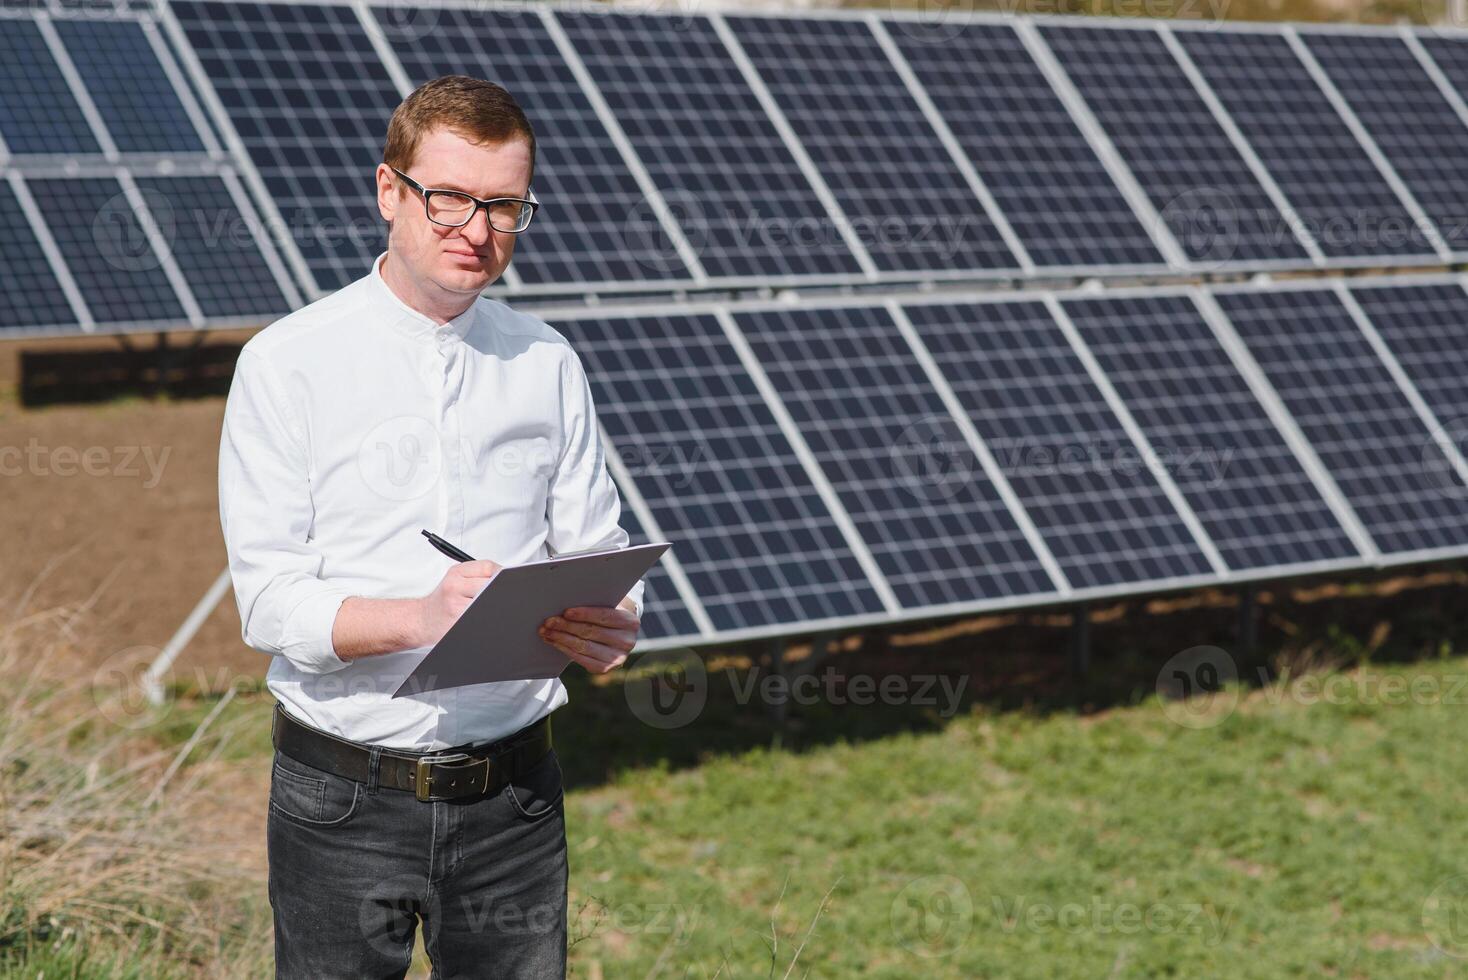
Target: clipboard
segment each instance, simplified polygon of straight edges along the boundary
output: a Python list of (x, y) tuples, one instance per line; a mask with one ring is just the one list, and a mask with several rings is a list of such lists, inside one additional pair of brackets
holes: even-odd
[(670, 546), (669, 542), (657, 542), (624, 548), (573, 553), (499, 569), (455, 623), (393, 693), (392, 698), (481, 683), (557, 677), (572, 661), (565, 654), (539, 637), (537, 630), (544, 620), (574, 606), (616, 606)]

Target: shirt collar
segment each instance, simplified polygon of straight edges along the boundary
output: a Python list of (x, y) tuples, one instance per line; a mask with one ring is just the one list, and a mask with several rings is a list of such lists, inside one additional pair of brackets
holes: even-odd
[(404, 303), (386, 282), (381, 273), (381, 265), (388, 253), (384, 251), (374, 261), (370, 275), (374, 285), (392, 305), (394, 314), (391, 319), (393, 326), (414, 337), (434, 336), (441, 339), (451, 336), (461, 339), (467, 334), (474, 320), (478, 304), (473, 304), (458, 316), (442, 324), (437, 323), (430, 317)]

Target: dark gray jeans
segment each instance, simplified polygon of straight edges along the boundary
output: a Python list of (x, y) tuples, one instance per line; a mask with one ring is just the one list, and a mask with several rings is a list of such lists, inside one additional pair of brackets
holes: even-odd
[(453, 801), (419, 802), (413, 794), (359, 782), (308, 766), (276, 751), (267, 824), (269, 896), (274, 913), (276, 977), (294, 980), (402, 978), (410, 966), (418, 918), (435, 978), (564, 978), (566, 970), (567, 863), (561, 768), (553, 750), (523, 777), (496, 794)]

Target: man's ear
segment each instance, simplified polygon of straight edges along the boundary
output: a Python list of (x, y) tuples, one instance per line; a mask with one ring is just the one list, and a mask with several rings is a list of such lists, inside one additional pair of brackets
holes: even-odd
[(377, 188), (377, 201), (379, 212), (383, 219), (391, 223), (395, 215), (399, 194), (399, 190), (391, 169), (384, 163), (380, 163), (376, 170), (375, 176)]

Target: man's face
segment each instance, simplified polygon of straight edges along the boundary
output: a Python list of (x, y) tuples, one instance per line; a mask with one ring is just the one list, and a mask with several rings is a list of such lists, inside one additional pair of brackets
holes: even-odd
[[(428, 220), (421, 195), (401, 181), (385, 163), (377, 168), (378, 202), (381, 215), (392, 223), (389, 247), (394, 262), (427, 293), (477, 294), (499, 278), (511, 259), (516, 235), (491, 229), (486, 211), (480, 208), (469, 223), (459, 228), (444, 227)], [(501, 197), (527, 198), (531, 172), (530, 143), (518, 138), (504, 143), (478, 145), (447, 129), (439, 128), (426, 135), (419, 145), (414, 162), (402, 171), (425, 187), (459, 190), (482, 199)]]

